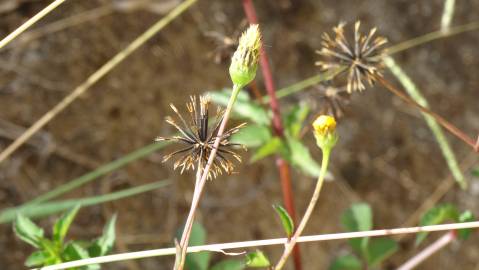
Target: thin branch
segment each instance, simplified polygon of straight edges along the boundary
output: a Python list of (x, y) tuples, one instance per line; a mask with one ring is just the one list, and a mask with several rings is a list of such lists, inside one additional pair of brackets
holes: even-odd
[(431, 256), (452, 242), (456, 239), (456, 231), (451, 231), (440, 238), (423, 250), (410, 259), (405, 263), (396, 270), (412, 270)]
[(75, 89), (59, 103), (38, 120), (10, 145), (0, 153), (0, 163), (7, 159), (8, 157), (58, 114), (85, 92), (94, 84), (102, 78), (115, 67), (130, 55), (167, 25), (191, 6), (199, 0), (185, 0), (185, 1), (172, 10), (169, 14), (162, 18), (131, 43), (123, 50), (116, 55), (91, 75), (87, 79), (87, 80)]
[[(269, 103), (272, 113), (272, 124), (275, 135), (283, 139), (284, 139), (284, 131), (280, 109), (280, 105), (276, 96), (276, 87), (270, 65), (269, 57), (263, 45), (260, 49), (260, 66), (264, 79), (265, 86), (269, 99)], [(283, 159), (280, 155), (276, 155), (276, 165), (279, 173), (284, 204), (294, 223), (297, 221), (294, 200), (294, 195), (292, 185), (290, 167), (287, 161)], [(252, 24), (257, 24), (259, 23), (255, 8), (252, 0), (243, 0), (243, 8), (249, 23)], [(293, 253), (295, 269), (300, 270), (302, 269), (299, 246), (295, 246)]]
[[(421, 232), (449, 231), (451, 230), (479, 228), (479, 221), (473, 222), (459, 223), (403, 228), (387, 229), (367, 231), (328, 234), (305, 236), (298, 237), (298, 242), (315, 242), (368, 237), (376, 237), (403, 234), (413, 234)], [(93, 264), (100, 264), (128, 260), (162, 256), (175, 255), (177, 250), (173, 247), (169, 248), (118, 254), (86, 259), (59, 264), (35, 269), (33, 270), (58, 270), (65, 269)], [(257, 240), (251, 241), (227, 243), (216, 244), (188, 247), (187, 253), (193, 253), (205, 251), (218, 252), (227, 250), (276, 245), (283, 245), (287, 243), (288, 238), (277, 238), (275, 239)]]
[(454, 13), (455, 4), (455, 0), (445, 0), (444, 2), (444, 6), (443, 13), (441, 19), (441, 31), (446, 33), (449, 31), (450, 25), (451, 24)]
[(15, 30), (0, 41), (0, 49), (1, 49), (27, 29), (37, 22), (42, 18), (52, 11), (61, 4), (67, 0), (56, 0), (53, 2), (38, 13), (23, 24)]
[[(426, 122), (435, 137), (443, 155), (452, 174), (455, 179), (464, 190), (467, 186), (467, 184), (464, 176), (460, 169), (455, 155), (450, 145), (441, 128), (435, 119), (427, 114), (423, 113)], [(392, 57), (387, 56), (383, 61), (400, 82), (408, 93), (416, 102), (425, 107), (429, 108), (428, 102), (408, 75), (396, 63)]]

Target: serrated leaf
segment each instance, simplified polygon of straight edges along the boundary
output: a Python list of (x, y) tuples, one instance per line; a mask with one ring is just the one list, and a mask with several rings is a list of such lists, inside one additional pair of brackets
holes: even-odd
[(258, 251), (248, 253), (246, 256), (246, 264), (248, 267), (255, 268), (259, 268), (268, 267), (270, 266), (270, 262), (269, 260), (263, 252), (259, 250), (256, 250)]
[[(459, 217), (459, 213), (457, 209), (454, 205), (448, 204), (441, 204), (427, 211), (422, 217), (419, 225), (422, 226), (435, 225), (440, 224), (447, 220), (458, 221)], [(416, 246), (420, 244), (427, 237), (428, 233), (426, 232), (422, 232), (417, 234), (416, 239)]]
[(261, 125), (253, 124), (255, 125), (248, 125), (243, 128), (238, 132), (231, 137), (231, 143), (238, 143), (243, 145), (249, 148), (252, 147), (258, 147), (263, 145), (269, 141), (272, 137), (271, 131), (270, 131), (269, 127)]
[[(244, 119), (248, 119), (257, 124), (262, 125), (268, 125), (271, 121), (267, 111), (255, 102), (251, 100), (246, 92), (241, 91), (238, 96), (232, 110), (232, 117), (237, 118)], [(231, 93), (231, 89), (225, 89), (221, 91), (209, 92), (209, 97), (210, 95), (212, 101), (218, 105), (227, 106)]]
[(370, 240), (368, 247), (367, 258), (368, 266), (375, 267), (385, 260), (393, 254), (398, 250), (398, 244), (394, 240), (387, 238), (375, 238)]
[(300, 134), (301, 129), (303, 125), (304, 120), (305, 120), (309, 113), (310, 109), (306, 104), (300, 104), (302, 105), (297, 105), (292, 108), (290, 112), (286, 115), (285, 120), (285, 124), (286, 130), (289, 136), (293, 138), (298, 138)]
[(320, 173), (320, 166), (312, 157), (310, 153), (308, 148), (300, 141), (296, 139), (291, 138), (287, 138), (287, 141), (289, 149), (290, 157), (286, 160), (290, 160), (293, 166), (301, 171), (307, 175), (314, 177), (318, 177)]
[(213, 266), (210, 270), (242, 270), (246, 268), (246, 266), (245, 262), (231, 259), (232, 260), (225, 260), (221, 261)]
[(80, 208), (80, 205), (77, 205), (69, 211), (64, 214), (60, 219), (58, 219), (54, 225), (53, 230), (53, 239), (59, 244), (63, 243), (64, 239), (73, 220), (78, 212)]
[[(471, 211), (468, 210), (464, 212), (459, 216), (459, 222), (471, 222), (475, 220), (474, 216)], [(457, 231), (460, 239), (463, 240), (467, 240), (470, 235), (472, 231), (472, 229), (462, 229)]]
[(44, 235), (44, 231), (29, 219), (21, 214), (18, 214), (14, 223), (14, 231), (17, 236), (18, 237), (25, 242), (37, 248), (41, 247), (40, 246), (40, 241)]
[[(191, 253), (186, 255), (185, 261), (185, 265), (188, 270), (207, 270), (208, 268), (210, 257), (210, 252), (200, 252), (196, 253)], [(204, 245), (206, 242), (207, 233), (203, 226), (199, 223), (195, 222), (192, 227), (188, 246)], [(177, 239), (181, 239), (183, 228), (180, 228), (177, 233)]]
[(49, 254), (47, 252), (43, 251), (35, 251), (27, 258), (25, 262), (25, 266), (30, 267), (28, 268), (34, 267), (47, 265), (46, 264), (49, 258)]
[[(349, 231), (353, 232), (358, 231), (364, 231), (371, 230), (373, 225), (372, 226), (373, 218), (372, 211), (369, 205), (365, 203), (358, 203), (354, 204), (348, 209), (345, 212), (342, 216), (341, 221), (342, 225)], [(368, 241), (369, 243), (369, 238), (365, 237), (366, 238), (358, 238), (350, 239), (349, 242), (353, 249), (360, 254), (364, 256), (367, 251)]]
[(356, 256), (352, 255), (345, 255), (335, 259), (329, 268), (329, 270), (361, 270), (362, 268), (361, 262)]
[(278, 205), (274, 205), (273, 207), (277, 213), (281, 221), (283, 227), (285, 231), (288, 238), (289, 238), (293, 235), (294, 231), (294, 223), (288, 212), (282, 206)]
[(117, 217), (115, 213), (104, 228), (102, 236), (93, 242), (93, 243), (88, 249), (88, 250), (90, 257), (94, 257), (103, 256), (105, 255), (112, 250), (115, 240), (115, 226)]
[(251, 162), (255, 162), (264, 158), (270, 155), (284, 153), (286, 150), (282, 140), (278, 137), (273, 137), (272, 139), (267, 142), (262, 146), (258, 148), (254, 154), (251, 159)]

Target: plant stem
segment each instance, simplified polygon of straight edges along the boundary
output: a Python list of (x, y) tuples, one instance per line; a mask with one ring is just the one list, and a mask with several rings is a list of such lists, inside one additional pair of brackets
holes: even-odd
[(0, 164), (5, 160), (21, 146), (74, 101), (79, 97), (114, 68), (150, 39), (161, 30), (195, 3), (199, 0), (185, 0), (143, 33), (139, 36), (124, 49), (118, 53), (92, 74), (80, 85), (76, 88), (61, 101), (40, 118), (19, 137), (0, 153)]
[[(260, 47), (260, 65), (264, 80), (265, 87), (269, 98), (269, 103), (272, 113), (272, 123), (274, 134), (284, 140), (284, 128), (283, 128), (279, 102), (276, 96), (276, 89), (267, 53), (263, 46)], [(297, 220), (294, 202), (294, 197), (292, 189), (290, 167), (286, 160), (285, 161), (279, 154), (276, 158), (276, 163), (279, 173), (284, 204), (286, 209), (294, 222)], [(242, 0), (243, 8), (249, 23), (252, 24), (258, 24), (258, 20), (255, 8), (252, 0)], [(294, 251), (294, 262), (296, 270), (302, 270), (299, 247), (297, 246)]]
[[(352, 232), (302, 236), (298, 238), (297, 242), (315, 242), (336, 240), (369, 237), (377, 237), (404, 234), (413, 234), (421, 232), (425, 232), (448, 231), (453, 230), (479, 228), (479, 220), (472, 222), (434, 225), (419, 227), (412, 227), (376, 230), (368, 231)], [(58, 270), (65, 269), (93, 264), (98, 264), (160, 256), (176, 255), (176, 247), (168, 248), (133, 252), (127, 253), (110, 255), (74, 261), (61, 264), (43, 267), (41, 270)], [(280, 245), (288, 244), (288, 238), (278, 238), (274, 239), (269, 239), (227, 243), (214, 244), (189, 247), (186, 253), (193, 253), (206, 251), (213, 252), (219, 252), (223, 253), (227, 250), (265, 246)]]
[(330, 153), (331, 149), (324, 149), (323, 154), (320, 175), (319, 175), (314, 192), (304, 215), (292, 238), (286, 245), (282, 256), (279, 261), (276, 265), (274, 269), (279, 270), (283, 268), (290, 254), (302, 233), (313, 212), (314, 209), (319, 198), (320, 193), (324, 180), (326, 174), (329, 161)]
[(205, 184), (206, 183), (209, 171), (215, 159), (219, 145), (222, 139), (223, 134), (230, 115), (234, 104), (241, 89), (241, 86), (235, 84), (233, 87), (232, 93), (227, 106), (221, 123), (217, 133), (216, 138), (206, 165), (202, 172), (201, 178), (197, 182), (195, 186), (195, 190), (189, 214), (187, 218), (180, 243), (181, 257), (176, 259), (175, 265), (174, 269), (178, 270), (182, 270), (184, 266), (186, 252), (191, 232), (194, 219)]
[(449, 244), (455, 240), (457, 236), (455, 231), (451, 231), (444, 235), (426, 248), (407, 261), (407, 262), (400, 266), (397, 270), (412, 270), (431, 256)]
[(66, 0), (55, 0), (53, 2), (27, 21), (15, 30), (0, 41), (0, 49), (1, 49), (18, 36), (42, 18), (52, 11), (57, 7), (62, 4)]
[(417, 108), (422, 112), (427, 114), (434, 118), (437, 122), (452, 134), (473, 148), (477, 153), (479, 149), (476, 149), (476, 142), (467, 135), (466, 134), (444, 118), (427, 108), (419, 104), (415, 101), (410, 98), (402, 92), (396, 88), (386, 80), (379, 76), (374, 77), (387, 89), (394, 94), (410, 105), (411, 105)]

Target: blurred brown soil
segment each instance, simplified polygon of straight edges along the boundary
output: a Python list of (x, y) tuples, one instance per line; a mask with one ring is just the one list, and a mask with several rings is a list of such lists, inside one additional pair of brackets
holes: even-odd
[[(227, 63), (215, 64), (210, 55), (217, 45), (204, 34), (210, 31), (231, 35), (244, 18), (240, 1), (201, 1), (115, 69), (44, 128), (38, 135), (0, 166), (0, 209), (15, 206), (106, 163), (152, 142), (158, 134), (166, 135), (174, 132), (162, 119), (170, 113), (169, 102), (182, 106), (189, 95), (229, 86)], [(379, 86), (360, 94), (354, 95), (339, 126), (340, 141), (334, 152), (331, 168), (337, 179), (325, 186), (315, 215), (307, 228), (307, 235), (342, 231), (339, 214), (356, 200), (368, 202), (374, 208), (375, 228), (400, 227), (450, 173), (431, 133), (417, 111), (406, 106)], [(22, 129), (28, 127), (115, 54), (162, 16), (161, 10), (142, 9), (115, 11), (95, 19), (27, 42), (28, 32), (0, 54), (0, 148), (5, 148)], [(352, 22), (361, 18), (363, 29), (375, 26), (394, 44), (437, 29), (440, 23), (443, 1), (397, 0), (393, 1), (303, 0), (269, 0), (256, 3), (277, 84), (284, 87), (319, 72), (314, 65), (321, 34), (340, 21)], [(185, 221), (193, 188), (192, 174), (177, 175), (170, 164), (161, 164), (162, 151), (114, 172), (64, 197), (92, 196), (132, 186), (168, 178), (173, 180), (171, 186), (146, 194), (104, 205), (82, 209), (71, 230), (74, 238), (93, 238), (100, 234), (103, 225), (113, 212), (119, 213), (117, 252), (169, 247), (176, 231)], [(394, 57), (424, 92), (433, 109), (472, 135), (479, 130), (478, 33), (471, 32), (427, 44), (398, 54)], [(282, 202), (278, 177), (272, 158), (253, 164), (244, 161), (234, 176), (221, 178), (208, 183), (198, 219), (208, 230), (210, 243), (248, 240), (282, 236), (282, 229), (271, 208), (272, 204)], [(479, 252), (477, 234), (466, 242), (453, 244), (423, 264), (420, 269), (476, 269)], [(2, 270), (24, 269), (23, 262), (32, 249), (15, 238), (10, 225), (0, 225), (0, 265)], [(304, 269), (326, 269), (334, 257), (349, 250), (346, 240), (302, 245)], [(10, 9), (0, 10), (0, 37), (6, 35), (50, 1), (3, 0), (13, 4)], [(109, 4), (106, 0), (68, 1), (36, 25), (32, 30), (41, 30), (53, 22)], [(442, 200), (479, 213), (478, 196), (479, 186), (466, 170), (471, 189), (464, 191), (454, 186)], [(294, 171), (294, 184), (298, 212), (303, 213), (315, 180)], [(172, 257), (106, 265), (104, 269), (169, 269), (173, 261)], [(479, 20), (479, 0), (458, 1), (453, 23), (457, 25)], [(415, 253), (412, 235), (402, 239), (401, 250), (384, 264), (384, 269), (393, 269)], [(283, 112), (292, 104), (315, 99), (316, 93), (312, 90), (281, 101)], [(455, 138), (447, 136), (459, 160), (465, 160), (471, 150)], [(275, 260), (280, 254), (280, 247), (269, 247), (264, 250)], [(319, 159), (320, 153), (314, 146), (310, 133), (306, 133), (305, 139), (312, 147), (314, 156)], [(39, 220), (43, 228), (51, 227), (54, 217)], [(428, 243), (441, 235), (431, 235)], [(214, 255), (214, 261), (221, 259), (221, 255)], [(399, 85), (389, 74), (385, 76)]]

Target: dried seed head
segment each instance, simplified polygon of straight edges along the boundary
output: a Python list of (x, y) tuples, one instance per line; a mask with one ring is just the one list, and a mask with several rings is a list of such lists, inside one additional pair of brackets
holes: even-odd
[[(171, 125), (179, 132), (179, 136), (167, 137), (158, 137), (155, 141), (171, 141), (179, 143), (186, 146), (163, 157), (163, 162), (167, 161), (174, 156), (181, 155), (174, 163), (174, 169), (179, 168), (182, 174), (185, 170), (195, 169), (196, 165), (202, 171), (206, 165), (215, 142), (220, 124), (223, 118), (224, 111), (219, 108), (212, 124), (209, 120), (209, 108), (210, 100), (208, 96), (200, 96), (198, 101), (196, 97), (192, 96), (186, 106), (189, 116), (189, 122), (184, 118), (175, 106), (171, 104), (170, 106), (175, 113), (180, 123), (179, 125), (173, 117), (166, 117), (166, 122)], [(223, 172), (230, 174), (233, 172), (234, 166), (231, 157), (241, 162), (241, 157), (234, 151), (237, 146), (245, 148), (240, 144), (231, 143), (229, 140), (232, 135), (240, 130), (246, 124), (241, 124), (223, 133), (218, 149), (216, 157), (212, 165), (208, 175), (208, 179), (215, 178)]]
[(327, 60), (315, 62), (322, 70), (329, 70), (347, 66), (348, 76), (347, 92), (351, 93), (354, 91), (362, 91), (366, 89), (362, 79), (366, 79), (371, 86), (376, 79), (376, 76), (381, 76), (382, 62), (382, 58), (385, 52), (384, 46), (387, 42), (386, 38), (379, 36), (375, 36), (376, 28), (371, 29), (368, 35), (363, 35), (359, 32), (360, 22), (355, 23), (354, 38), (352, 43), (349, 42), (344, 33), (344, 29), (345, 23), (340, 23), (338, 26), (333, 28), (335, 35), (334, 39), (330, 37), (327, 33), (323, 34), (322, 49), (316, 52), (325, 57)]
[(252, 81), (255, 78), (258, 65), (261, 45), (261, 34), (259, 30), (259, 26), (255, 24), (249, 27), (242, 35), (240, 38), (238, 47), (233, 55), (231, 63), (229, 70), (231, 78), (234, 84), (241, 86), (241, 87), (246, 85)]

